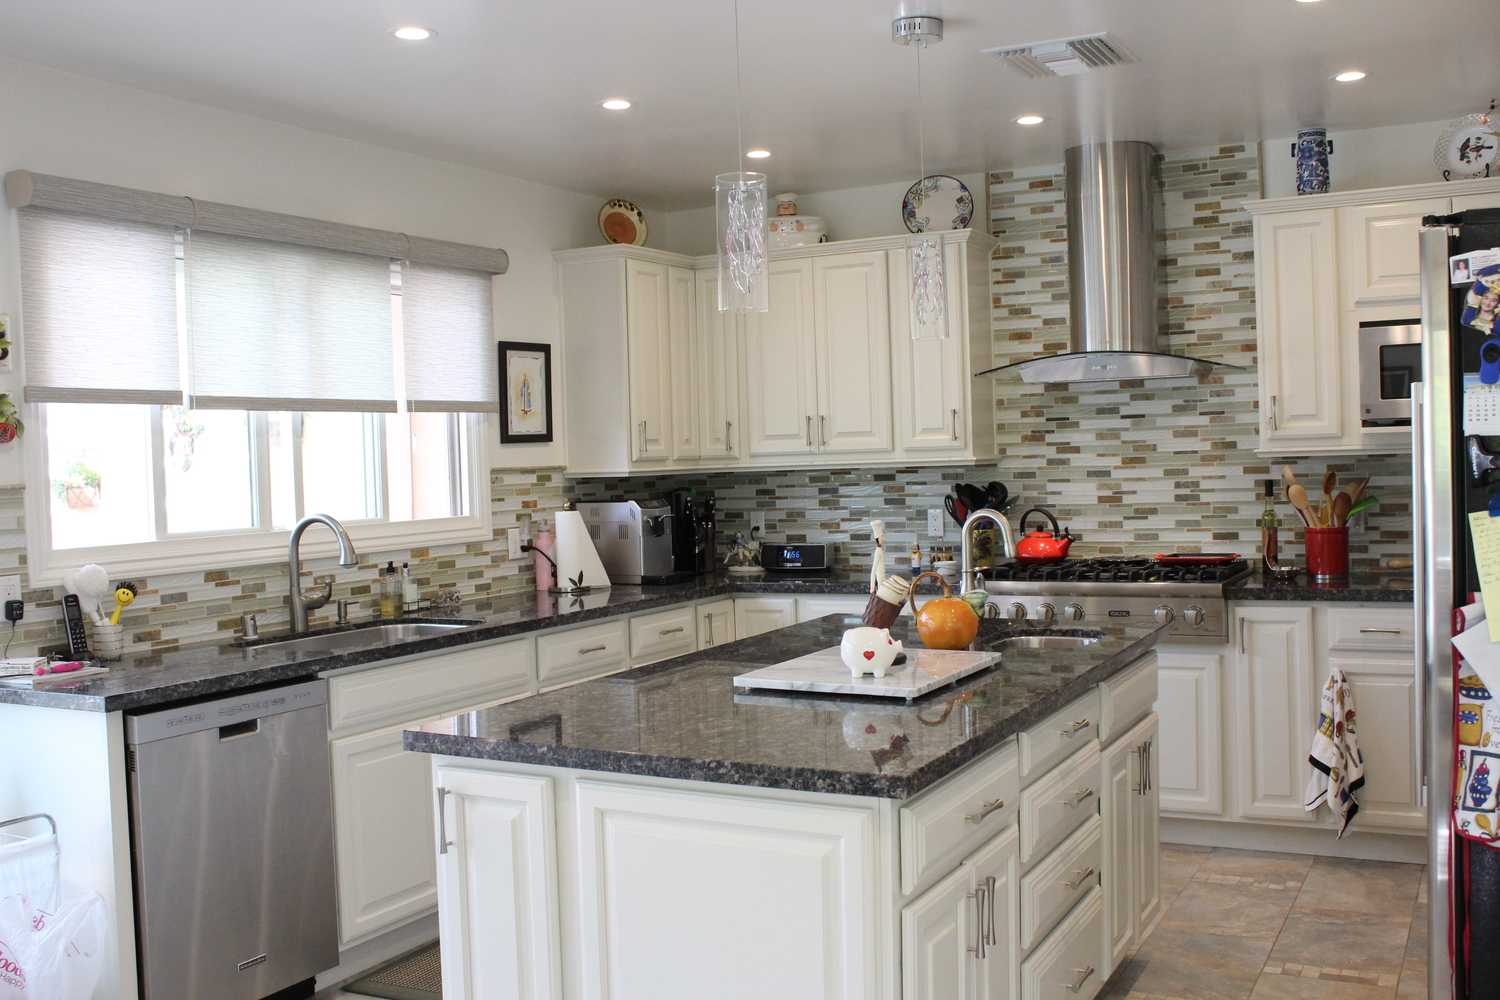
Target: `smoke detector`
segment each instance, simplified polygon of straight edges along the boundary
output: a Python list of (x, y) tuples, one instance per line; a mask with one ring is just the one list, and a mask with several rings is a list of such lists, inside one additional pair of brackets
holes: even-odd
[(1090, 35), (981, 50), (986, 54), (994, 55), (1025, 76), (1035, 78), (1077, 76), (1092, 71), (1136, 62), (1137, 60), (1104, 32)]

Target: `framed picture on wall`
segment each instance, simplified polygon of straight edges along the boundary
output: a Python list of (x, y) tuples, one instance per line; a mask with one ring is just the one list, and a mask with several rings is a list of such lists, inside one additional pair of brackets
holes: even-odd
[(550, 397), (551, 367), (550, 344), (501, 341), (498, 345), (500, 401), (500, 437), (502, 443), (547, 443), (553, 441), (552, 401)]

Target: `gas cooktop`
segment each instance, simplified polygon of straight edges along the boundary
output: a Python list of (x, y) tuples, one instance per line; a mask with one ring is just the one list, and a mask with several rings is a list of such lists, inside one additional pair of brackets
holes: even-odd
[(1067, 559), (1050, 563), (1004, 562), (983, 571), (986, 580), (997, 582), (1065, 582), (1119, 584), (1150, 583), (1196, 583), (1225, 584), (1249, 572), (1249, 563), (1242, 559), (1221, 563), (1202, 565), (1188, 565), (1163, 563), (1147, 557), (1115, 557), (1111, 558)]

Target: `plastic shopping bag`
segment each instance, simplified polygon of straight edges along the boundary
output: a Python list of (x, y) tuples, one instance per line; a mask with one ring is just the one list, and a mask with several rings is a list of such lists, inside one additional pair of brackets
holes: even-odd
[(0, 1000), (89, 1000), (101, 976), (107, 929), (104, 901), (94, 893), (71, 893), (65, 888), (60, 906), (54, 911), (29, 904), (23, 896), (13, 896), (0, 901)]

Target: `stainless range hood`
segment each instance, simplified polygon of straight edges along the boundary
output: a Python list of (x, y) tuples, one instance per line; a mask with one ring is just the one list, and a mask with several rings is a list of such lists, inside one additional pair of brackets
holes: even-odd
[(1068, 148), (1065, 158), (1065, 186), (1070, 288), (1070, 352), (1011, 364), (978, 373), (1033, 383), (1068, 383), (1185, 376), (1233, 366), (1161, 352), (1158, 342), (1158, 271), (1156, 150), (1149, 143), (1132, 141), (1094, 144)]

